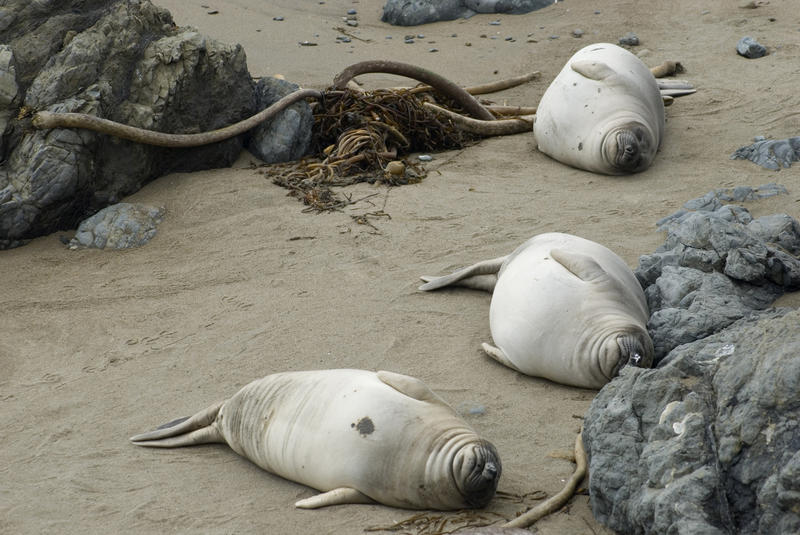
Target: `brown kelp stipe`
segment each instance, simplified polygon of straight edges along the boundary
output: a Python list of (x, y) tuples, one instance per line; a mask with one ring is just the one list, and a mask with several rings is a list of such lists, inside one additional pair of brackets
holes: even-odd
[[(471, 96), (515, 87), (539, 77), (537, 72), (464, 89), (436, 73), (410, 64), (377, 60), (354, 64), (335, 77), (333, 86), (325, 90), (301, 89), (290, 94), (250, 118), (221, 129), (197, 134), (172, 134), (141, 129), (86, 114), (41, 111), (33, 115), (32, 125), (38, 129), (65, 128), (83, 128), (145, 144), (176, 148), (190, 147), (217, 142), (242, 134), (260, 124), (271, 120), (288, 107), (302, 100), (313, 99), (314, 126), (312, 132), (312, 144), (315, 155), (299, 161), (263, 166), (263, 173), (304, 202), (308, 211), (335, 210), (356, 202), (332, 192), (331, 188), (366, 181), (396, 185), (417, 182), (426, 176), (422, 165), (404, 158), (407, 154), (461, 148), (483, 136), (503, 135), (531, 130), (531, 115), (536, 108), (501, 106), (494, 113)], [(378, 72), (402, 75), (427, 84), (419, 87), (369, 90), (358, 89), (351, 79), (360, 74)]]
[(575, 460), (576, 466), (575, 470), (563, 489), (556, 494), (530, 510), (511, 521), (503, 525), (503, 527), (526, 528), (530, 526), (540, 519), (562, 508), (571, 498), (574, 494), (578, 485), (585, 477), (587, 470), (587, 458), (583, 443), (582, 434), (582, 429), (576, 437), (575, 446)]

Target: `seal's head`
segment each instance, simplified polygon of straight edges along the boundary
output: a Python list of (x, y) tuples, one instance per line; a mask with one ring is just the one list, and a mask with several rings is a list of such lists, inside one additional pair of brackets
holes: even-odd
[(630, 122), (609, 130), (602, 142), (603, 157), (610, 166), (620, 174), (636, 173), (645, 169), (652, 163), (657, 149), (654, 136), (644, 124), (637, 122)]
[(466, 505), (473, 508), (484, 508), (494, 496), (502, 471), (502, 467), (500, 459), (494, 446), (487, 441), (482, 439), (467, 444), (460, 449), (453, 460), (453, 477)]
[(652, 340), (647, 332), (636, 331), (619, 334), (616, 338), (612, 351), (618, 352), (618, 360), (611, 377), (615, 377), (624, 366), (628, 365), (636, 367), (647, 368), (652, 367), (654, 356), (654, 349)]

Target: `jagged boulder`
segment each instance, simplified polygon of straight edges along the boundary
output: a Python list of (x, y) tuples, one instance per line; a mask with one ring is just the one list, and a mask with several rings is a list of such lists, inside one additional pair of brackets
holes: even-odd
[(648, 328), (654, 343), (656, 363), (674, 348), (715, 333), (752, 311), (766, 308), (784, 292), (800, 289), (800, 224), (790, 216), (783, 214), (755, 218), (741, 205), (722, 203), (726, 201), (753, 199), (785, 192), (785, 188), (773, 184), (754, 188), (737, 188), (733, 190), (716, 190), (686, 203), (683, 209), (659, 222), (659, 229), (666, 232), (666, 242), (652, 254), (641, 256), (635, 273), (644, 289), (651, 315)]
[(135, 191), (163, 173), (229, 166), (243, 147), (243, 136), (211, 145), (187, 149), (171, 149), (142, 145), (84, 130), (32, 131), (28, 119), (16, 120), (17, 114), (42, 110), (87, 113), (134, 126), (172, 133), (192, 133), (216, 129), (243, 119), (256, 111), (254, 85), (247, 69), (245, 54), (241, 46), (218, 43), (190, 28), (177, 28), (168, 12), (144, 0), (73, 0), (46, 4), (24, 0), (8, 0), (0, 10), (0, 75), (0, 117), (8, 116), (3, 133), (3, 153), (6, 158), (0, 166), (0, 248), (14, 247), (31, 238), (60, 229), (74, 228), (81, 219)]

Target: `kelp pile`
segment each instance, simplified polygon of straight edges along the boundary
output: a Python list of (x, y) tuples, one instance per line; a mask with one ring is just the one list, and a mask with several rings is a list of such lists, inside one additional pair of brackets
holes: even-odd
[(407, 157), (410, 153), (445, 150), (461, 148), (479, 139), (479, 135), (460, 130), (452, 121), (422, 106), (424, 102), (432, 100), (429, 94), (415, 92), (406, 88), (363, 91), (346, 88), (342, 90), (328, 90), (314, 106), (314, 126), (312, 136), (312, 147), (319, 156), (288, 163), (269, 166), (275, 183), (289, 189), (291, 195), (298, 197), (308, 206), (307, 211), (322, 211), (340, 208), (350, 202), (333, 193), (330, 188), (364, 182), (379, 182), (394, 186), (418, 182), (426, 176), (425, 168)]

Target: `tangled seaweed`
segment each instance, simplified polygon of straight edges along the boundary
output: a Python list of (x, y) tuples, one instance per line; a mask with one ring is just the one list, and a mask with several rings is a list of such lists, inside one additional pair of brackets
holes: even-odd
[(392, 186), (419, 182), (426, 176), (425, 168), (406, 157), (408, 153), (462, 148), (481, 137), (460, 129), (449, 119), (442, 117), (424, 106), (424, 102), (432, 100), (430, 94), (403, 88), (363, 91), (347, 88), (343, 90), (328, 90), (314, 107), (314, 125), (312, 135), (313, 152), (319, 156), (285, 164), (276, 164), (268, 167), (275, 183), (290, 190), (289, 194), (300, 199), (307, 207), (304, 211), (322, 211), (339, 209), (352, 203), (332, 191), (331, 187), (351, 185), (359, 182), (382, 183)]

